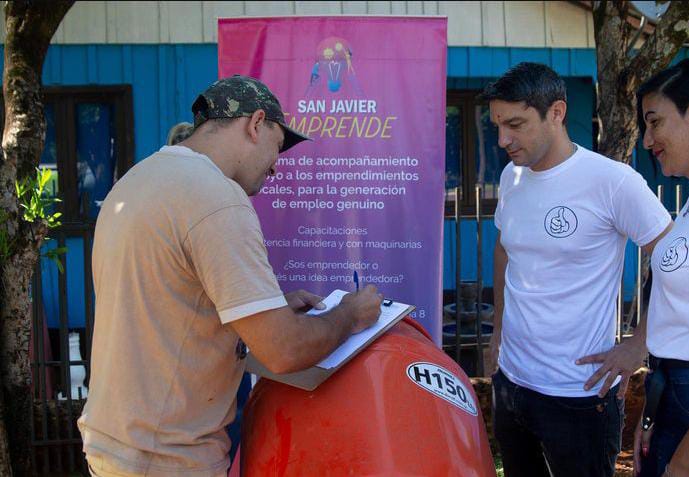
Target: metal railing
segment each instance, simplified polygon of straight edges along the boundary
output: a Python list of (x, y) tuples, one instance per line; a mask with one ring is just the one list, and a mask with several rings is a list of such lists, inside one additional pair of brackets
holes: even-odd
[(71, 380), (71, 366), (84, 366), (86, 370), (86, 384), (88, 383), (92, 333), (93, 329), (94, 305), (91, 265), (91, 251), (95, 224), (67, 223), (50, 232), (51, 237), (57, 242), (57, 247), (65, 247), (68, 239), (82, 239), (83, 267), (85, 325), (83, 329), (71, 329), (81, 335), (81, 360), (71, 360), (69, 343), (70, 325), (68, 305), (68, 273), (67, 260), (70, 253), (79, 253), (77, 249), (58, 256), (64, 272), (57, 274), (59, 328), (51, 331), (48, 326), (43, 297), (42, 276), (43, 271), (40, 261), (36, 268), (32, 282), (33, 346), (32, 368), (33, 378), (33, 411), (31, 417), (32, 461), (36, 476), (60, 476), (89, 475), (82, 451), (82, 441), (76, 423), (85, 402), (80, 389), (77, 396), (72, 395)]
[[(456, 361), (460, 363), (462, 356), (462, 350), (476, 349), (476, 374), (482, 377), (485, 373), (485, 365), (483, 357), (483, 349), (485, 345), (483, 337), (481, 315), (482, 311), (483, 281), (483, 264), (482, 256), (483, 240), (482, 223), (483, 219), (494, 217), (491, 215), (482, 213), (484, 195), (482, 184), (475, 184), (475, 209), (474, 214), (462, 215), (461, 198), (460, 190), (456, 187), (454, 196), (455, 200), (455, 232), (456, 236), (455, 267), (456, 292), (455, 297), (455, 345)], [(475, 308), (476, 317), (475, 322), (475, 341), (462, 340), (461, 325), (461, 312), (462, 308), (460, 287), (462, 282), (461, 277), (461, 223), (462, 219), (476, 219), (476, 241), (477, 245), (476, 262), (476, 285)]]

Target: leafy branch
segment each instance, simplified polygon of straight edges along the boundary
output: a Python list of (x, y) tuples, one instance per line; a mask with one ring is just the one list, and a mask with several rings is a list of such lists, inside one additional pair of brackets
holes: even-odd
[[(25, 222), (29, 223), (42, 222), (49, 230), (61, 226), (59, 218), (63, 215), (59, 212), (52, 212), (52, 206), (62, 201), (48, 193), (47, 186), (51, 182), (52, 171), (46, 168), (40, 169), (36, 168), (36, 175), (27, 177), (19, 181), (15, 181), (15, 189), (19, 205), (23, 210), (22, 217)], [(1, 226), (0, 231), (0, 261), (4, 262), (13, 254), (16, 243), (16, 238), (11, 237), (6, 226)], [(59, 256), (67, 251), (67, 247), (59, 247), (48, 250), (43, 256), (52, 260), (56, 265), (61, 273), (65, 271)], [(6, 211), (0, 211), (0, 224), (6, 224), (9, 218)], [(46, 236), (45, 241), (52, 240)]]

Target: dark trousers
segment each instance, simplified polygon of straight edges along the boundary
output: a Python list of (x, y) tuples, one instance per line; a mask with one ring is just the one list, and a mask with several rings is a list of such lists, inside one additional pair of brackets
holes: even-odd
[(616, 458), (621, 448), (621, 434), (624, 418), (624, 400), (616, 398), (617, 386), (610, 390), (606, 397), (555, 397), (545, 395), (512, 383), (499, 369), (493, 378), (493, 408), (494, 430), (501, 452), (506, 477), (538, 477), (542, 476), (565, 477), (610, 477), (614, 474)]
[(641, 459), (641, 477), (657, 477), (662, 475), (683, 437), (689, 430), (689, 368), (662, 369), (666, 376), (666, 384), (656, 412), (656, 418), (651, 439), (648, 457)]

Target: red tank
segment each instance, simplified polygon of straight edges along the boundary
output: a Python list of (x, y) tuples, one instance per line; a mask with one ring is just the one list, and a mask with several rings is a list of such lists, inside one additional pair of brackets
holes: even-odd
[(242, 477), (262, 476), (495, 476), (495, 470), (478, 401), (469, 380), (458, 365), (434, 345), (418, 324), (406, 319), (390, 330), (317, 388), (310, 392), (265, 379), (258, 381), (243, 412), (241, 455)]

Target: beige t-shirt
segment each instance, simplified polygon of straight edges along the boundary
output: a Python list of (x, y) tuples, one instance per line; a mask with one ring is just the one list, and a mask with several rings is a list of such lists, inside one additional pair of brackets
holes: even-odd
[(248, 197), (238, 184), (227, 178), (209, 158), (181, 146), (165, 147), (131, 169), (113, 188), (102, 205), (95, 232), (93, 252), (93, 272), (96, 300), (89, 397), (79, 423), (86, 454), (103, 458), (129, 472), (139, 472), (148, 476), (224, 476), (229, 465), (230, 442), (223, 428), (234, 419), (236, 410), (236, 393), (246, 363), (237, 356), (239, 337), (227, 323), (259, 312), (287, 305), (269, 264), (258, 219)]

